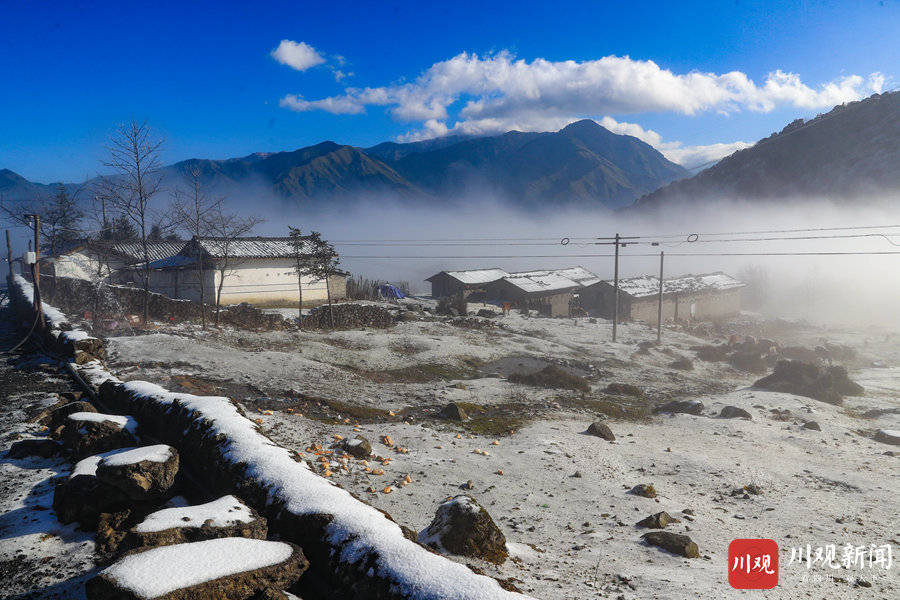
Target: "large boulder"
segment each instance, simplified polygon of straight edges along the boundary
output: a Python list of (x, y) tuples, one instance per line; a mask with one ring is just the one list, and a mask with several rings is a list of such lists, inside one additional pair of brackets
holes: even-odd
[(665, 413), (673, 414), (678, 413), (689, 414), (699, 416), (704, 409), (704, 404), (698, 400), (674, 400), (658, 406), (654, 409), (654, 413), (658, 414)]
[(100, 514), (114, 512), (123, 509), (128, 502), (127, 497), (116, 488), (99, 481), (96, 474), (99, 463), (105, 457), (128, 450), (124, 449), (85, 458), (78, 462), (69, 476), (58, 481), (54, 490), (52, 507), (59, 521), (63, 523), (79, 522), (84, 528), (92, 528), (96, 526)]
[(793, 360), (785, 360), (776, 362), (773, 373), (755, 382), (754, 387), (771, 391), (789, 393), (812, 398), (831, 404), (838, 405), (842, 404), (844, 396), (862, 394), (864, 390), (860, 385), (850, 380), (845, 368), (841, 366), (834, 366), (822, 368), (814, 364)]
[(66, 416), (65, 425), (62, 431), (61, 439), (76, 457), (80, 458), (98, 454), (118, 448), (135, 445), (136, 439), (135, 433), (137, 425), (132, 416), (110, 415), (93, 412), (82, 411), (72, 413)]
[(283, 590), (295, 583), (307, 568), (308, 563), (299, 547), (291, 543), (242, 538), (223, 538), (190, 543), (159, 547), (126, 556), (103, 570), (85, 585), (87, 600), (193, 600), (212, 598), (219, 600), (246, 600), (267, 589)]
[(62, 401), (49, 407), (43, 411), (35, 420), (42, 425), (46, 425), (51, 432), (55, 432), (61, 427), (65, 425), (67, 417), (71, 414), (81, 412), (98, 412), (94, 406), (88, 402), (79, 400), (71, 401)]
[(501, 565), (507, 559), (506, 539), (486, 510), (471, 497), (464, 495), (459, 495), (441, 504), (431, 524), (418, 534), (418, 542), (441, 552), (481, 559)]
[(607, 424), (602, 421), (593, 422), (587, 429), (585, 433), (602, 438), (608, 441), (615, 441), (615, 436)]
[(242, 537), (252, 539), (267, 539), (267, 521), (235, 497), (229, 495), (202, 505), (162, 509), (147, 516), (143, 521), (132, 527), (126, 536), (124, 546), (128, 548), (152, 547), (194, 542), (211, 539), (231, 537)]
[(96, 475), (100, 481), (119, 490), (128, 497), (138, 501), (163, 495), (173, 486), (179, 467), (179, 454), (173, 447), (162, 444), (137, 448), (102, 458), (97, 466)]
[(688, 558), (699, 558), (699, 549), (696, 543), (692, 541), (689, 536), (665, 531), (652, 531), (640, 536), (647, 544), (655, 546), (674, 554)]

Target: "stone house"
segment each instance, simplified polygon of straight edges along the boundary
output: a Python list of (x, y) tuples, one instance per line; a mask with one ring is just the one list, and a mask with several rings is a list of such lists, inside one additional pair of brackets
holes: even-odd
[[(42, 259), (42, 273), (52, 276), (64, 277), (94, 281), (99, 280), (124, 284), (140, 282), (140, 276), (133, 267), (144, 262), (144, 250), (141, 242), (110, 242), (85, 240), (76, 243), (56, 255)], [(185, 240), (147, 240), (147, 252), (151, 262), (167, 259), (179, 253), (185, 244)]]
[(451, 271), (442, 271), (426, 279), (432, 286), (432, 297), (439, 298), (461, 294), (465, 297), (477, 291), (484, 291), (485, 285), (507, 276), (507, 272), (498, 268)]
[[(682, 276), (663, 280), (662, 321), (686, 320), (713, 320), (737, 314), (741, 309), (741, 292), (745, 284), (722, 272), (715, 272), (706, 274)], [(658, 307), (659, 277), (647, 275), (619, 280), (619, 319), (645, 322), (656, 325), (657, 321)], [(604, 280), (590, 286), (580, 293), (580, 300), (584, 308), (601, 317), (611, 319), (614, 313), (615, 289), (612, 280)]]

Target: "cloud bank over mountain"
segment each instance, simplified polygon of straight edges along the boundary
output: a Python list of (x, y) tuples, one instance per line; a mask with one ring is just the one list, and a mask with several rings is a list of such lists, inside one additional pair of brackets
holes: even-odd
[(397, 141), (414, 141), (450, 135), (488, 135), (506, 131), (554, 131), (585, 117), (595, 118), (613, 131), (630, 134), (653, 145), (674, 161), (686, 165), (713, 160), (749, 145), (744, 142), (732, 141), (704, 146), (686, 146), (677, 141), (664, 142), (659, 134), (632, 123), (620, 123), (614, 116), (654, 113), (673, 113), (690, 116), (713, 111), (724, 114), (746, 111), (765, 113), (783, 107), (818, 109), (860, 99), (884, 88), (885, 78), (881, 73), (843, 75), (816, 87), (804, 83), (798, 74), (776, 70), (757, 83), (741, 71), (714, 73), (694, 71), (678, 74), (650, 60), (638, 60), (625, 56), (608, 56), (595, 60), (550, 61), (542, 58), (526, 61), (507, 51), (484, 55), (464, 52), (432, 65), (411, 82), (371, 87), (346, 87), (341, 94), (310, 100), (298, 94), (285, 94), (280, 106), (296, 111), (323, 111), (337, 115), (362, 114), (370, 107), (384, 107), (395, 121), (416, 125)]

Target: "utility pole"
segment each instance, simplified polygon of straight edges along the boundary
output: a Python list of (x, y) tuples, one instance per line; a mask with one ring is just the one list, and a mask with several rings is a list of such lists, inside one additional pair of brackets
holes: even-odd
[(37, 214), (29, 214), (24, 217), (33, 219), (34, 241), (34, 249), (35, 261), (32, 266), (33, 272), (33, 295), (34, 309), (37, 316), (36, 321), (38, 329), (43, 329), (44, 323), (40, 293), (40, 267), (39, 263), (40, 255), (39, 249), (40, 221), (40, 216)]
[(619, 273), (619, 257), (620, 233), (615, 233), (615, 254), (614, 277), (614, 311), (612, 327), (612, 341), (616, 343), (617, 331), (617, 326), (619, 307), (619, 289), (618, 285)]
[(6, 239), (6, 243), (8, 255), (8, 266), (10, 277), (13, 273), (13, 266), (12, 249), (9, 230), (8, 229), (5, 231)]
[(660, 256), (659, 288), (658, 295), (658, 312), (657, 335), (657, 343), (661, 343), (661, 328), (662, 316), (663, 294), (663, 273), (664, 251), (660, 251)]

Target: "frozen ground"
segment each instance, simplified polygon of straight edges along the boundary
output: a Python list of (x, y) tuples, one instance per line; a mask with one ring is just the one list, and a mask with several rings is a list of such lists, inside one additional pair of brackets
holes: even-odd
[[(72, 465), (61, 459), (10, 459), (5, 452), (15, 440), (46, 435), (37, 425), (27, 421), (42, 408), (57, 401), (47, 393), (68, 390), (69, 383), (66, 379), (53, 374), (55, 367), (43, 370), (40, 357), (31, 357), (17, 369), (6, 360), (14, 360), (4, 354), (0, 360), (0, 396), (2, 403), (0, 414), (0, 531), (0, 598), (21, 599), (32, 598), (77, 600), (84, 597), (84, 581), (94, 573), (93, 555), (94, 543), (92, 535), (60, 524), (51, 508), (55, 477), (67, 474)], [(10, 321), (5, 309), (0, 309), (0, 347), (5, 350), (20, 340), (9, 328)]]
[[(900, 598), (899, 570), (845, 569), (836, 572), (789, 563), (792, 546), (892, 544), (895, 556), (900, 550), (896, 503), (900, 485), (898, 457), (884, 454), (896, 448), (871, 440), (876, 428), (900, 429), (900, 364), (897, 334), (878, 330), (859, 332), (788, 327), (775, 339), (784, 344), (818, 344), (824, 339), (854, 346), (861, 355), (850, 375), (868, 390), (839, 407), (797, 396), (746, 389), (756, 377), (717, 363), (696, 362), (693, 371), (677, 371), (667, 366), (678, 356), (693, 356), (690, 346), (709, 342), (680, 331), (665, 331), (663, 346), (639, 353), (637, 343), (654, 339), (656, 333), (638, 324), (621, 326), (619, 344), (609, 343), (610, 323), (586, 320), (526, 318), (516, 313), (496, 320), (498, 327), (461, 328), (442, 320), (402, 322), (390, 330), (258, 333), (177, 328), (151, 335), (110, 339), (110, 363), (119, 374), (201, 393), (226, 393), (239, 399), (275, 440), (302, 453), (312, 443), (330, 444), (334, 435), (365, 434), (379, 455), (391, 458), (382, 475), (366, 474), (360, 462), (332, 468), (334, 480), (418, 531), (427, 526), (441, 500), (468, 492), (487, 508), (507, 536), (512, 558), (501, 567), (478, 564), (486, 572), (513, 579), (521, 589), (541, 598), (745, 598), (727, 585), (727, 546), (734, 537), (771, 537), (781, 545), (781, 583), (765, 595), (774, 598)], [(683, 521), (668, 529), (689, 534), (699, 545), (702, 559), (687, 560), (641, 545), (635, 522), (662, 509)], [(589, 394), (515, 385), (497, 374), (520, 366), (532, 370), (549, 361), (590, 377)], [(701, 399), (706, 406), (705, 416), (647, 416), (646, 405), (670, 398)], [(435, 411), (451, 400), (482, 405), (487, 415), (459, 425), (435, 419)], [(621, 407), (622, 418), (608, 420), (618, 439), (613, 444), (582, 433), (599, 412)], [(601, 391), (610, 382), (632, 383), (645, 391), (644, 399), (612, 398)], [(751, 412), (753, 421), (710, 418), (728, 404)], [(625, 492), (638, 483), (653, 483), (660, 495), (654, 501)], [(378, 441), (384, 434), (409, 452), (396, 452)], [(749, 483), (759, 487), (760, 495), (731, 494)], [(801, 428), (808, 419), (818, 421), (822, 432)], [(873, 418), (861, 417), (872, 408), (888, 410)], [(683, 509), (694, 510), (693, 521), (683, 517)], [(870, 588), (854, 585), (858, 578), (873, 584)]]

